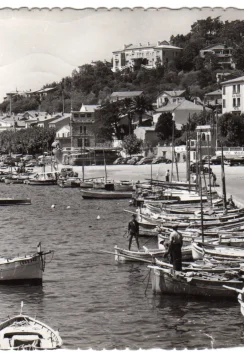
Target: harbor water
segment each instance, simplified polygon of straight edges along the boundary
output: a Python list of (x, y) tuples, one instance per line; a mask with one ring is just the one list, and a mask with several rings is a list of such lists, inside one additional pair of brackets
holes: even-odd
[[(145, 264), (131, 263), (117, 265), (114, 260), (114, 255), (97, 253), (100, 249), (112, 251), (115, 245), (127, 247), (128, 241), (124, 235), (130, 216), (122, 209), (129, 209), (127, 201), (119, 201), (83, 200), (78, 189), (64, 189), (54, 186), (5, 185), (0, 184), (0, 197), (20, 197), (31, 198), (33, 205), (19, 206), (1, 206), (0, 256), (5, 257), (27, 254), (35, 251), (37, 244), (41, 241), (43, 250), (55, 250), (53, 260), (48, 257), (43, 279), (43, 286), (0, 286), (0, 322), (20, 312), (20, 302), (24, 300), (24, 313), (33, 316), (59, 331), (64, 343), (63, 347), (71, 349), (85, 349), (92, 348), (97, 350), (108, 349), (149, 349), (153, 348), (172, 349), (195, 349), (229, 347), (244, 345), (244, 320), (237, 301), (196, 299), (170, 295), (156, 296), (152, 294), (149, 271)], [(155, 247), (156, 241), (150, 241), (146, 238), (140, 238), (140, 244)], [(54, 204), (55, 208), (50, 207)]]

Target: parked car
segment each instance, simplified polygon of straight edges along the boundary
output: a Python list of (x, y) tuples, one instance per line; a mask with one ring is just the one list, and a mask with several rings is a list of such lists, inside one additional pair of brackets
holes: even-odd
[(127, 164), (134, 165), (140, 160), (144, 157), (142, 156), (133, 156), (135, 157), (131, 157), (127, 162)]
[(123, 157), (118, 157), (113, 163), (113, 165), (121, 164), (122, 160), (123, 162)]
[(172, 162), (171, 160), (164, 157), (156, 157), (158, 158), (154, 158), (152, 162), (152, 164), (167, 163), (165, 164), (172, 163)]
[[(221, 164), (221, 156), (213, 156), (211, 159), (211, 164), (216, 165)], [(225, 157), (224, 158), (225, 160)]]
[(202, 163), (205, 164), (209, 163), (210, 162), (211, 164), (211, 160), (212, 156), (210, 155), (204, 155), (202, 158)]
[(143, 158), (136, 163), (138, 165), (151, 164), (154, 158), (145, 157)]
[[(208, 167), (208, 166), (202, 164), (201, 166), (199, 163), (199, 166), (200, 170), (207, 174), (210, 172), (211, 173), (212, 173), (212, 169), (210, 167), (210, 171)], [(190, 165), (190, 172), (195, 173), (196, 173), (197, 169), (197, 165), (198, 164), (194, 163)]]

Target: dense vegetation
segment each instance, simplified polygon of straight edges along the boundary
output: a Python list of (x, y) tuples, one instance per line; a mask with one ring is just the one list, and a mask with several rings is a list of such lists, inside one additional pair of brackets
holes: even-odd
[(50, 152), (52, 143), (55, 139), (55, 130), (52, 128), (34, 127), (32, 128), (23, 129), (18, 131), (11, 130), (7, 130), (3, 131), (0, 135), (0, 151), (6, 153), (11, 153), (11, 152), (23, 154), (43, 154), (44, 151)]

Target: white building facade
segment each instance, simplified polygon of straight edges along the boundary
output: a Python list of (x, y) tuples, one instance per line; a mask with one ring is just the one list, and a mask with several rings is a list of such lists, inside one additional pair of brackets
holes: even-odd
[(244, 76), (241, 77), (226, 81), (221, 83), (222, 87), (222, 113), (229, 113), (227, 112), (242, 114), (240, 113), (244, 113)]
[(158, 64), (165, 65), (170, 61), (173, 60), (179, 56), (182, 50), (183, 49), (172, 45), (166, 41), (158, 41), (157, 43), (151, 44), (149, 41), (146, 45), (141, 43), (134, 45), (133, 44), (125, 45), (123, 49), (113, 52), (113, 66), (112, 71), (114, 72), (123, 70), (127, 68), (133, 71), (136, 68), (144, 67), (146, 69), (150, 69), (155, 68)]

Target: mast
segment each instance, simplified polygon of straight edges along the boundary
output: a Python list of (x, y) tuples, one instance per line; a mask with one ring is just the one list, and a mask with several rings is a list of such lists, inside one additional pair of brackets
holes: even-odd
[(173, 112), (172, 115), (172, 160), (171, 175), (171, 183), (173, 179), (173, 174), (174, 158), (174, 134), (175, 118), (174, 119), (175, 114)]
[(210, 202), (212, 208), (212, 197), (211, 182), (210, 166), (210, 161), (209, 157), (210, 157), (209, 140), (209, 136), (207, 134), (207, 138), (208, 152), (208, 170), (209, 182), (209, 186)]
[(203, 211), (202, 194), (202, 172), (203, 174), (205, 173), (201, 171), (202, 162), (201, 145), (201, 133), (200, 131), (199, 148), (199, 156), (200, 164), (199, 181), (200, 197), (201, 215), (201, 227), (202, 239), (202, 243), (204, 243), (204, 230), (203, 215)]
[(176, 152), (174, 149), (175, 162), (177, 177), (177, 181), (179, 181), (179, 177), (178, 166)]
[(225, 210), (226, 208), (226, 189), (225, 178), (224, 163), (223, 150), (223, 146), (221, 143), (221, 172), (222, 184), (223, 200), (223, 204)]
[(84, 181), (84, 159), (85, 155), (83, 153), (82, 160), (82, 181)]
[(103, 148), (104, 163), (105, 173), (105, 184), (107, 181), (107, 172), (106, 165), (105, 152)]

